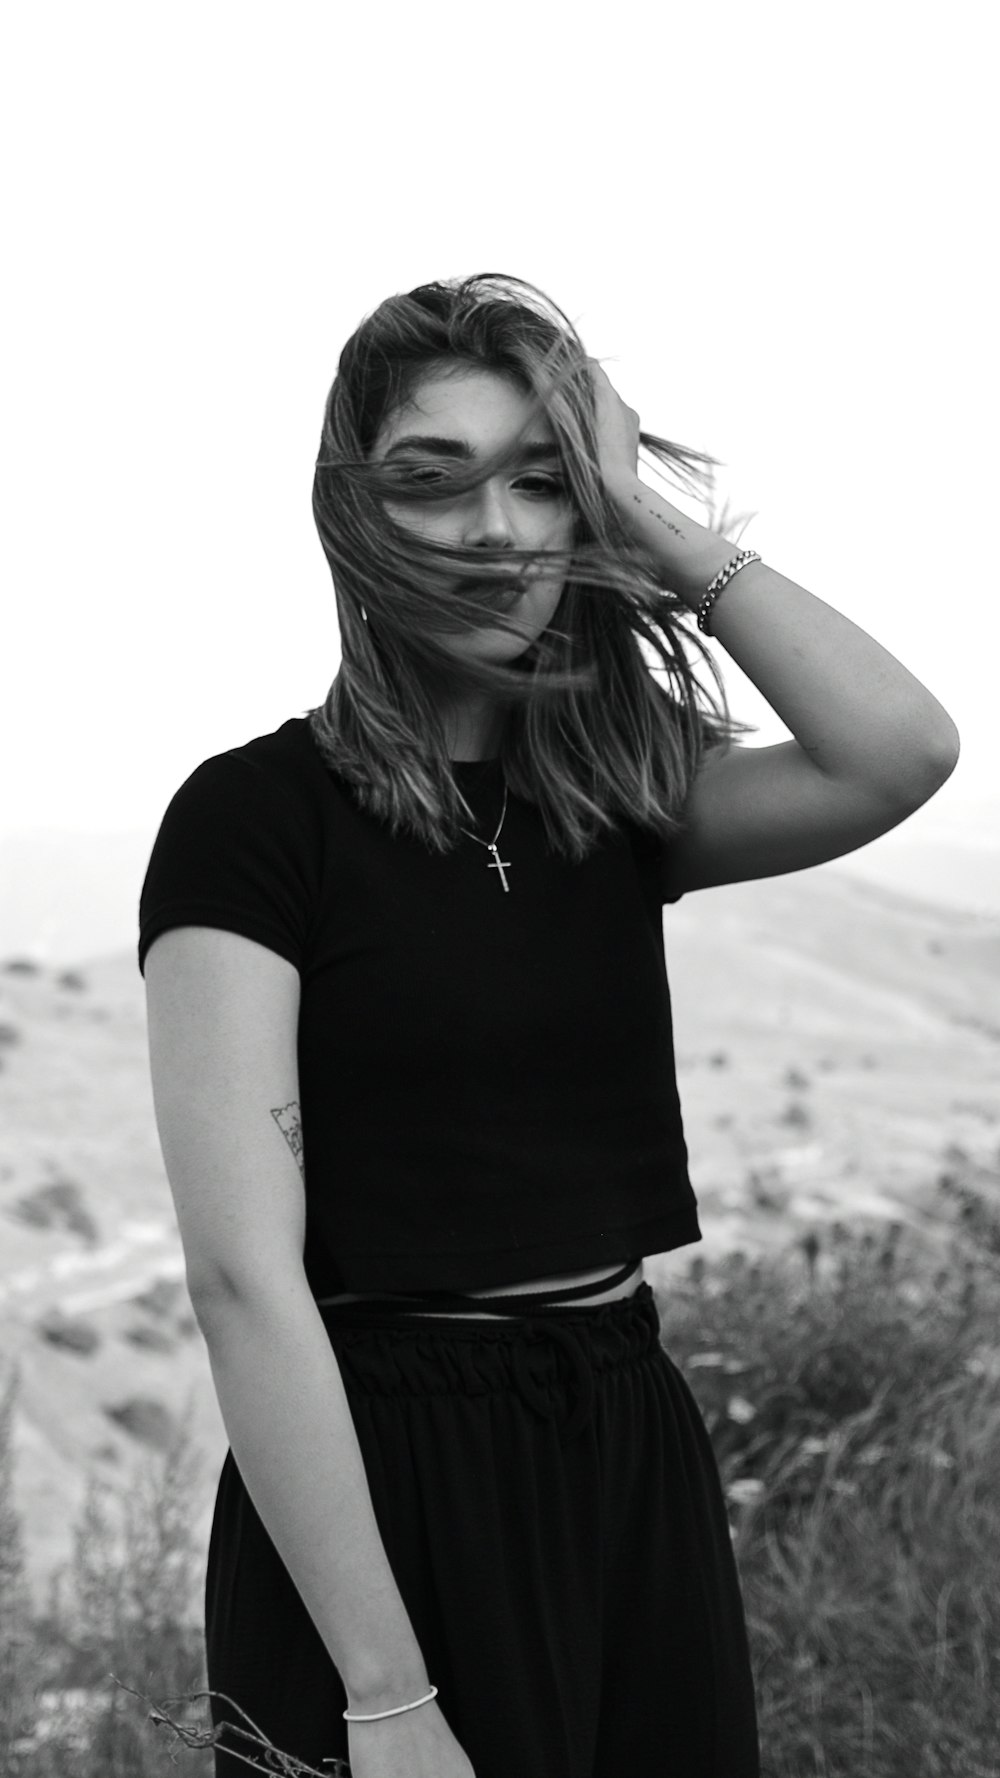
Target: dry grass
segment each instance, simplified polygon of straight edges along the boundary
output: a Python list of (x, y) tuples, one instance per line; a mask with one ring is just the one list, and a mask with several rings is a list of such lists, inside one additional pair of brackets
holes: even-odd
[(1000, 1778), (1000, 1332), (1000, 1272), (988, 1241), (975, 1256), (959, 1241), (944, 1265), (903, 1244), (895, 1224), (880, 1237), (851, 1238), (836, 1229), (826, 1252), (815, 1237), (776, 1262), (750, 1266), (737, 1253), (713, 1270), (699, 1266), (663, 1310), (664, 1342), (698, 1395), (720, 1464), (744, 1589), (757, 1687), (765, 1778)]
[[(190, 1533), (192, 1500), (204, 1485), (199, 1462), (183, 1433), (164, 1450), (138, 1464), (123, 1490), (114, 1490), (91, 1474), (74, 1536), (73, 1559), (53, 1577), (48, 1610), (40, 1619), (18, 1614), (19, 1640), (13, 1657), (14, 1680), (0, 1707), (0, 1770), (14, 1778), (63, 1778), (154, 1778), (177, 1771), (175, 1734), (152, 1728), (113, 1675), (123, 1675), (125, 1685), (182, 1698), (205, 1684), (203, 1640), (197, 1612), (202, 1578)], [(3, 1478), (3, 1452), (9, 1448), (6, 1423), (0, 1422), (0, 1482)], [(212, 1773), (211, 1758), (187, 1761), (191, 1772)], [(14, 1383), (7, 1390), (8, 1417), (14, 1393)]]
[[(954, 1245), (945, 1263), (903, 1240), (899, 1228), (859, 1238), (840, 1231), (754, 1265), (736, 1254), (711, 1266), (697, 1258), (661, 1304), (665, 1344), (699, 1399), (718, 1456), (742, 1575), (756, 1676), (765, 1778), (1000, 1778), (1000, 1333), (1000, 1230), (984, 1201), (955, 1215)], [(12, 1778), (156, 1778), (179, 1771), (211, 1774), (200, 1612), (202, 1582), (188, 1536), (190, 1498), (205, 1485), (182, 1439), (150, 1460), (120, 1497), (91, 1481), (70, 1564), (43, 1619), (31, 1622), (24, 1594), (20, 1528), (10, 1504), (9, 1422), (16, 1377), (0, 1407), (0, 1766)], [(292, 1759), (261, 1765), (251, 1724), (243, 1741), (246, 1766), (304, 1776), (311, 1769)]]

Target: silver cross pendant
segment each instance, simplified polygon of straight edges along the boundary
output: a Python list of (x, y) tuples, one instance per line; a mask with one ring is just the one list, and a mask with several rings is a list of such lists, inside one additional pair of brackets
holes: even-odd
[(510, 868), (510, 861), (504, 861), (500, 858), (496, 842), (488, 844), (488, 849), (493, 855), (488, 868), (498, 868), (505, 893), (510, 891), (506, 876), (505, 871)]

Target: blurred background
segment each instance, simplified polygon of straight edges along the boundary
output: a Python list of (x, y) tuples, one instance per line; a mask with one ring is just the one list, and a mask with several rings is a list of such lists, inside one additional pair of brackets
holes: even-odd
[[(1000, 795), (998, 759), (996, 117), (992, 14), (980, 3), (649, 4), (359, 5), (36, 1), (7, 11), (0, 62), (0, 142), (5, 166), (0, 683), (0, 1670), (20, 1634), (13, 1582), (23, 1565), (35, 1611), (51, 1614), (16, 1657), (55, 1722), (115, 1674), (155, 1673), (161, 1699), (198, 1683), (124, 1617), (111, 1640), (91, 1628), (125, 1576), (152, 1621), (198, 1623), (215, 1483), (227, 1443), (198, 1326), (155, 1125), (137, 944), (139, 891), (165, 805), (198, 763), (321, 702), (339, 665), (334, 597), (309, 507), (323, 405), (344, 340), (386, 295), (434, 278), (498, 270), (536, 283), (565, 310), (645, 428), (718, 457), (716, 500), (752, 517), (739, 541), (869, 632), (937, 695), (962, 734), (959, 765), (931, 803), (870, 846), (820, 868), (688, 895), (664, 916), (679, 1083), (703, 1245), (645, 1258), (672, 1348), (690, 1367), (718, 1451), (750, 1605), (765, 1735), (776, 1778), (818, 1770), (920, 1778), (985, 1770), (995, 1755), (1000, 1651), (996, 1293), (1000, 1279)], [(0, 1683), (0, 1768), (106, 1778), (111, 1741), (80, 1736), (69, 1766), (47, 1730), (7, 1742)], [(147, 1503), (135, 1458), (172, 1459), (182, 1437), (203, 1466), (172, 1518)], [(709, 643), (749, 746), (788, 739), (784, 726), (718, 643)], [(770, 1532), (783, 1516), (790, 1399), (802, 1495), (816, 1507), (772, 1564)], [(115, 1768), (147, 1778), (174, 1770), (145, 1738)], [(96, 1505), (107, 1494), (136, 1513), (118, 1548)]]
[[(0, 672), (0, 954), (67, 966), (134, 946), (141, 879), (165, 803), (199, 760), (275, 727), (322, 699), (339, 663), (334, 597), (310, 515), (310, 481), (325, 396), (344, 340), (385, 295), (434, 277), (502, 270), (539, 284), (570, 316), (644, 426), (720, 457), (718, 495), (755, 516), (740, 541), (868, 630), (936, 693), (962, 732), (962, 760), (941, 793), (899, 829), (831, 868), (961, 908), (1000, 907), (1000, 792), (996, 783), (997, 599), (994, 541), (997, 379), (990, 66), (982, 6), (937, 7), (870, 5), (580, 9), (558, 6), (351, 8), (309, 4), (50, 5), (14, 11), (7, 24), (2, 108), (7, 167), (3, 425), (5, 644)], [(717, 644), (733, 713), (760, 725), (749, 745), (787, 739), (785, 727)]]

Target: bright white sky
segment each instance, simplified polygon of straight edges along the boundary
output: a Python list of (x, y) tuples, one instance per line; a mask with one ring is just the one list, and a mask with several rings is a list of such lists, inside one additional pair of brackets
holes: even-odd
[[(996, 413), (995, 65), (987, 5), (856, 4), (574, 8), (557, 3), (336, 5), (189, 0), (164, 6), (33, 1), (7, 23), (1, 98), (7, 171), (3, 487), (12, 520), (2, 546), (8, 647), (0, 669), (1, 829), (155, 830), (168, 798), (201, 758), (268, 730), (323, 698), (339, 660), (333, 594), (310, 514), (310, 483), (324, 400), (343, 341), (384, 296), (433, 277), (498, 269), (535, 281), (567, 311), (645, 426), (722, 458), (719, 493), (758, 513), (741, 541), (869, 631), (934, 691), (959, 724), (964, 754), (940, 802), (995, 796), (997, 672)], [(732, 707), (771, 743), (788, 733), (717, 643)]]

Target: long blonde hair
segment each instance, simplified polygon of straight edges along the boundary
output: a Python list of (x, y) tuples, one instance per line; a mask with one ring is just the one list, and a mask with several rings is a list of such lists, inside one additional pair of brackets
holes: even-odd
[[(507, 706), (500, 756), (511, 791), (539, 807), (551, 845), (576, 861), (623, 819), (670, 837), (681, 829), (680, 809), (703, 754), (755, 728), (730, 716), (722, 677), (696, 629), (678, 624), (689, 608), (666, 587), (656, 562), (630, 540), (598, 470), (593, 389), (584, 345), (568, 317), (536, 287), (506, 275), (489, 273), (422, 286), (382, 302), (345, 343), (326, 406), (313, 487), (314, 521), (335, 582), (343, 660), (324, 703), (307, 713), (318, 750), (370, 813), (444, 851), (454, 844), (468, 810), (454, 781), (440, 709), (441, 690), (481, 688)], [(391, 521), (383, 503), (458, 497), (515, 460), (522, 434), (540, 412), (553, 428), (575, 514), (575, 537), (569, 551), (475, 550), (432, 543)], [(450, 464), (447, 486), (405, 483), (397, 466), (370, 457), (380, 424), (405, 403), (422, 375), (451, 365), (480, 367), (507, 376), (532, 399), (526, 424), (506, 451), (472, 465)], [(446, 645), (449, 635), (483, 625), (510, 627), (511, 590), (454, 587), (459, 570), (537, 565), (541, 554), (567, 574), (555, 618), (532, 646), (508, 666), (456, 658)], [(717, 460), (643, 431), (639, 442), (687, 492), (703, 497)], [(719, 694), (699, 708), (700, 683), (684, 652), (692, 644), (707, 662)], [(666, 676), (666, 688), (653, 679), (644, 643)], [(452, 588), (442, 590), (442, 563), (453, 572)]]

